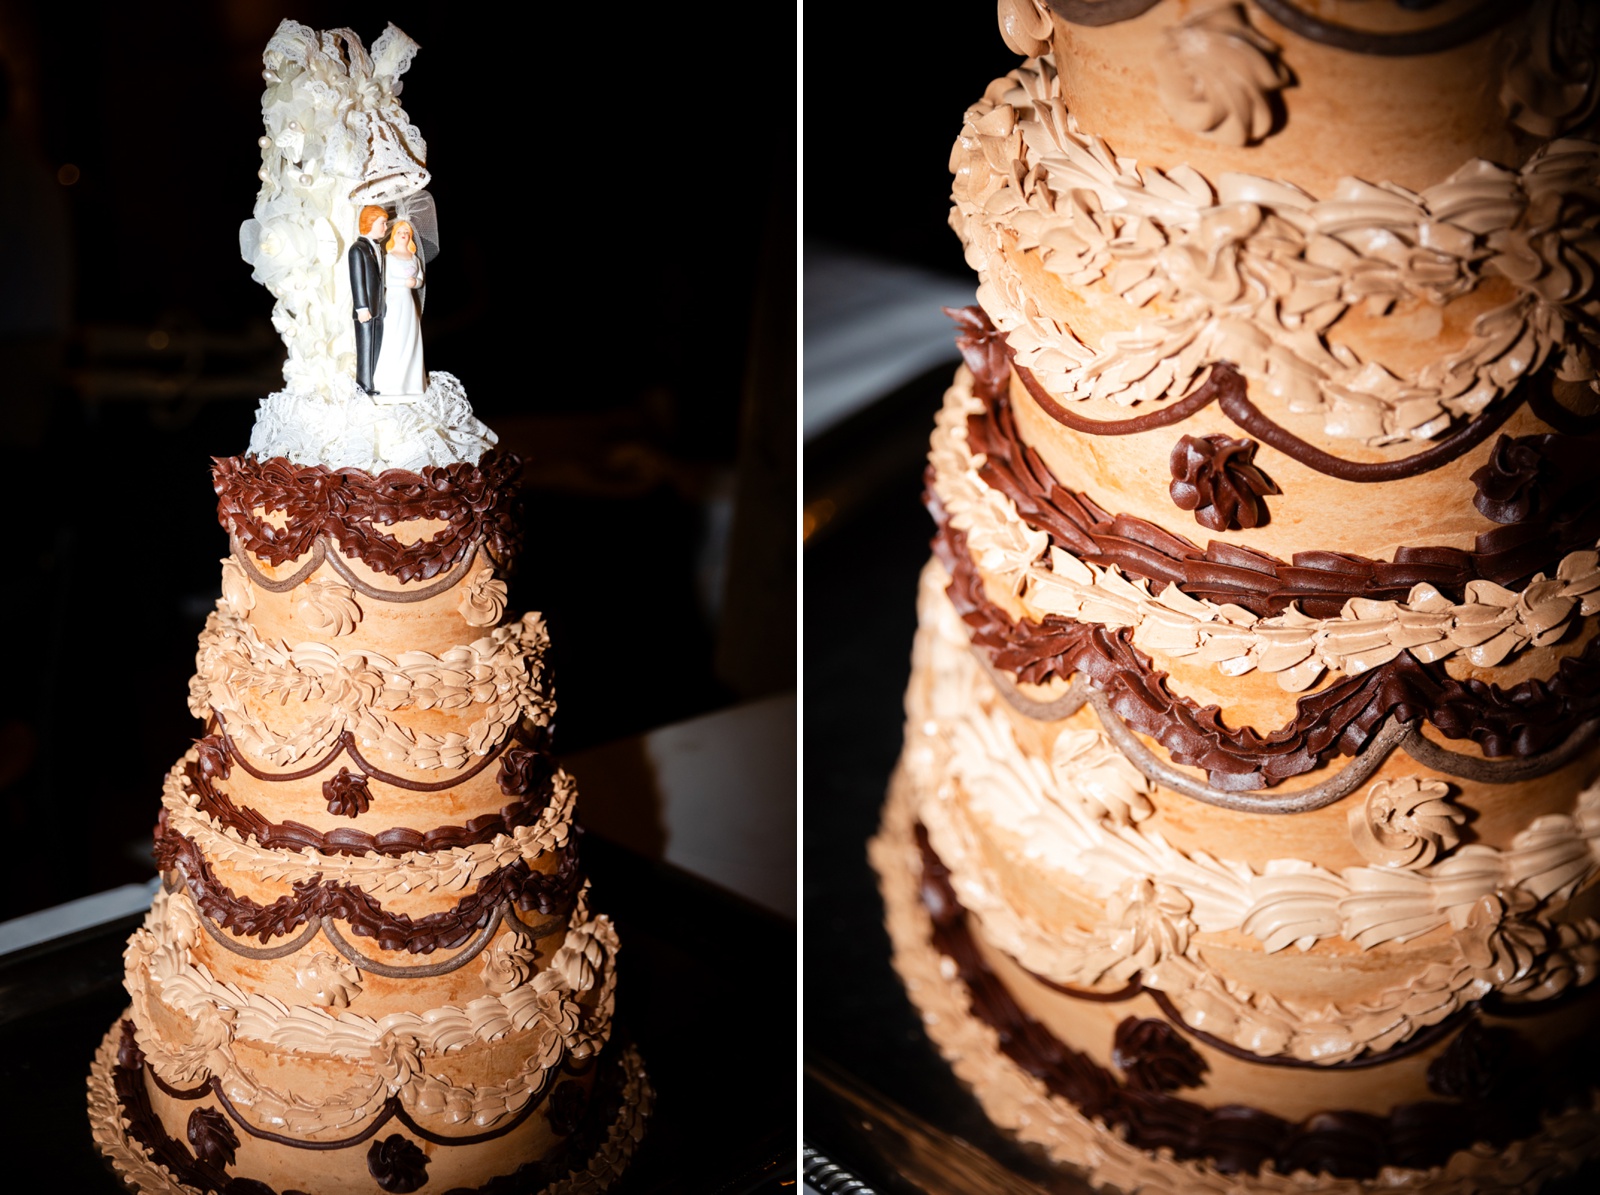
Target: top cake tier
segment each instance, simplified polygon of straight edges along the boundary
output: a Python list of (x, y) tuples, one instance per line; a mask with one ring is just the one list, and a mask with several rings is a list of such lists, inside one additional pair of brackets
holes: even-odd
[[(1590, 140), (1596, 71), (1592, 20), (1579, 5), (1541, 5), (1503, 20), (1497, 6), (1441, 3), (1415, 13), (1386, 2), (1290, 6), (1285, 0), (1238, 4), (1002, 0), (1001, 28), (1014, 48), (1034, 56), (990, 87), (969, 112), (953, 154), (953, 223), (980, 278), (979, 299), (1055, 423), (1104, 436), (1181, 423), (1218, 361), (1236, 365), (1260, 419), (1247, 432), (1329, 477), (1438, 449), (1410, 472), (1432, 472), (1441, 455), (1478, 469), (1489, 450), (1486, 423), (1463, 445), (1464, 426), (1535, 404), (1505, 431), (1514, 436), (1578, 426), (1593, 404), (1593, 354), (1583, 332), (1600, 312), (1593, 286), (1600, 257), (1600, 147)], [(1407, 497), (1432, 502), (1426, 485)]]

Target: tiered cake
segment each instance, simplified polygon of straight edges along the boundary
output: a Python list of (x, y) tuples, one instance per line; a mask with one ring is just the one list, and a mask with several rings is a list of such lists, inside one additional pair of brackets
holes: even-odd
[[(206, 732), (168, 775), (155, 841), (165, 885), (125, 953), (131, 1008), (101, 1046), (88, 1085), (94, 1137), (117, 1171), (140, 1192), (302, 1193), (600, 1191), (621, 1171), (642, 1132), (652, 1098), (636, 1053), (611, 1039), (617, 938), (607, 918), (591, 909), (576, 855), (573, 784), (548, 754), (553, 698), (543, 661), (548, 639), (539, 616), (508, 617), (505, 580), (518, 540), (511, 502), (516, 459), (497, 452), (454, 379), (435, 371), (419, 393), (387, 392), (383, 380), (422, 377), (415, 285), (435, 244), (421, 139), (394, 98), (416, 46), (392, 26), (367, 52), (348, 30), (322, 34), (286, 21), (266, 50), (262, 190), (241, 245), (279, 301), (273, 315), (290, 348), (286, 390), (263, 402), (248, 455), (217, 460), (213, 478), (232, 553), (223, 560), (222, 595), (202, 634), (189, 704)], [(359, 254), (381, 265), (380, 292), (359, 289)], [(358, 332), (381, 315), (382, 336)]]
[(881, 878), (897, 965), (931, 1036), (995, 1121), (1104, 1184), (1130, 1191), (1526, 1191), (1600, 1150), (1593, 1050), (1600, 829), (1600, 504), (1595, 487), (1600, 148), (1595, 141), (1597, 16), (1588, 4), (1303, 0), (1000, 0), (1002, 35), (1026, 60), (970, 108), (952, 156), (955, 227), (980, 278), (977, 307), (956, 314), (964, 360), (932, 435), (926, 497), (939, 529), (922, 584), (904, 750), (872, 856)]

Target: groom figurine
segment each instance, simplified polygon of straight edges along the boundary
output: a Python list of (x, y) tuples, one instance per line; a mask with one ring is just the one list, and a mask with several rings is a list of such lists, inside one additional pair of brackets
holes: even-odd
[(359, 235), (348, 251), (357, 355), (357, 383), (368, 394), (373, 393), (373, 372), (382, 342), (385, 295), (384, 284), (385, 255), (382, 244), (388, 225), (387, 213), (383, 207), (370, 205), (362, 208), (358, 217)]

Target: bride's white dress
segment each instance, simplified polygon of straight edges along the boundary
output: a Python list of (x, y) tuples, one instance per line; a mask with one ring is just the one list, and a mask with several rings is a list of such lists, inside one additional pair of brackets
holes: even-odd
[(416, 256), (400, 257), (390, 252), (387, 256), (385, 272), (386, 292), (382, 339), (373, 374), (373, 387), (376, 394), (386, 396), (421, 396), (425, 391), (425, 376), (416, 291), (405, 284), (419, 274)]

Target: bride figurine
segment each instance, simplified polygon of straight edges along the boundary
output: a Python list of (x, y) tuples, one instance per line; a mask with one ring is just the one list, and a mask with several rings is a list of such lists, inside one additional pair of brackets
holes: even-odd
[(373, 373), (373, 394), (387, 398), (409, 398), (423, 396), (425, 389), (425, 376), (416, 291), (423, 283), (422, 261), (416, 250), (415, 232), (407, 220), (395, 220), (386, 243), (385, 292), (382, 339)]

